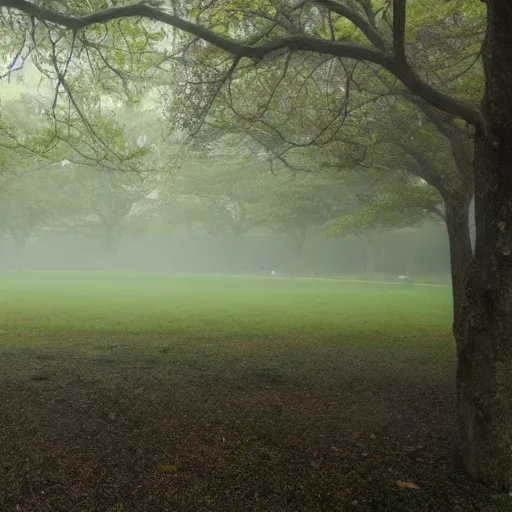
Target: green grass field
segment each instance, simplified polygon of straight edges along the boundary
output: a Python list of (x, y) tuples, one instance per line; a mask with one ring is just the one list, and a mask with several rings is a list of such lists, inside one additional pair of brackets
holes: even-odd
[[(146, 511), (249, 510), (275, 511), (352, 510), (429, 511), (508, 510), (503, 503), (453, 469), (450, 459), (453, 418), (454, 349), (450, 333), (451, 313), (450, 289), (445, 288), (243, 277), (46, 273), (0, 275), (0, 383), (3, 391), (0, 414), (0, 511)], [(400, 481), (414, 482), (419, 489), (400, 488)]]
[(0, 278), (0, 320), (4, 330), (94, 331), (190, 333), (217, 336), (256, 336), (284, 333), (366, 338), (371, 331), (393, 334), (424, 333), (450, 329), (450, 295), (448, 289), (376, 285), (323, 280), (301, 280), (199, 276), (171, 276), (151, 274), (133, 276), (104, 274), (41, 273), (37, 274), (8, 274)]

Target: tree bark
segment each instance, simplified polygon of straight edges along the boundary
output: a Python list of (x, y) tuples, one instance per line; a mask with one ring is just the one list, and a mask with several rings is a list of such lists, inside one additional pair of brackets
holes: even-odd
[(459, 459), (466, 471), (474, 478), (499, 490), (508, 491), (512, 490), (512, 96), (510, 89), (512, 78), (512, 1), (487, 0), (488, 18), (487, 32), (482, 52), (486, 77), (486, 87), (483, 103), (485, 130), (476, 134), (474, 168), (475, 173), (476, 243), (475, 252), (468, 274), (460, 319), (454, 330), (456, 336), (458, 357), (457, 379), (458, 423), (459, 430), (458, 449)]
[(472, 251), (469, 220), (469, 209), (471, 198), (469, 191), (465, 196), (445, 200), (445, 222), (447, 229), (449, 244), (453, 305), (454, 326), (464, 319), (460, 317), (461, 313), (461, 308), (464, 300), (465, 284), (468, 269), (472, 256)]

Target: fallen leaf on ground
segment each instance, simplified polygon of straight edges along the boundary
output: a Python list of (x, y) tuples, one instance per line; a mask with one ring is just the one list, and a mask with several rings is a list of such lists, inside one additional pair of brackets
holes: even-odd
[(158, 465), (158, 470), (162, 472), (175, 472), (177, 471), (177, 467), (173, 465), (160, 465), (159, 467)]
[(406, 482), (398, 480), (396, 483), (398, 487), (402, 488), (419, 489), (419, 486), (414, 483), (410, 482)]

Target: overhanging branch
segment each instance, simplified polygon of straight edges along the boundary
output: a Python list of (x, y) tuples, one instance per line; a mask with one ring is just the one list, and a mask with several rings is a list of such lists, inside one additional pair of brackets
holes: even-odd
[(387, 47), (384, 39), (375, 28), (356, 11), (341, 4), (333, 0), (315, 0), (315, 3), (324, 7), (330, 11), (335, 13), (345, 18), (353, 23), (367, 38), (375, 47), (382, 51), (386, 51)]
[(445, 201), (449, 194), (449, 192), (434, 166), (428, 157), (425, 156), (419, 149), (403, 144), (396, 144), (400, 147), (416, 162), (419, 168), (419, 172), (408, 165), (408, 171), (412, 174), (419, 176), (425, 180), (429, 184), (436, 188)]
[(408, 65), (404, 65), (391, 59), (386, 69), (399, 79), (409, 90), (430, 105), (443, 111), (459, 117), (475, 127), (475, 132), (481, 135), (485, 130), (484, 121), (479, 111), (469, 104), (451, 97), (435, 89), (421, 79)]
[[(72, 30), (78, 30), (97, 23), (105, 23), (117, 19), (131, 17), (143, 17), (177, 28), (202, 39), (239, 58), (245, 57), (259, 60), (268, 55), (283, 49), (316, 53), (370, 62), (381, 66), (397, 77), (412, 92), (436, 108), (455, 115), (474, 125), (477, 133), (484, 133), (484, 124), (480, 113), (467, 103), (457, 100), (438, 91), (425, 82), (403, 61), (393, 55), (359, 45), (332, 41), (303, 35), (293, 35), (282, 37), (270, 42), (255, 46), (240, 43), (230, 38), (224, 37), (205, 27), (195, 24), (147, 4), (141, 3), (101, 10), (84, 16), (74, 16), (39, 7), (26, 0), (0, 0), (0, 7), (13, 8), (39, 20), (53, 23)], [(397, 4), (398, 16), (395, 23), (405, 23), (405, 13), (400, 17), (401, 8), (405, 9), (405, 0), (393, 0)], [(399, 51), (402, 43), (399, 35), (396, 45)]]
[(393, 25), (392, 29), (393, 39), (393, 53), (397, 62), (406, 63), (405, 44), (406, 16), (406, 0), (393, 0)]
[(65, 14), (38, 6), (26, 0), (0, 0), (0, 6), (19, 10), (39, 20), (53, 23), (72, 30), (78, 30), (94, 24), (103, 24), (117, 19), (135, 17), (142, 17), (167, 24), (207, 41), (228, 53), (242, 57), (257, 57), (261, 54), (257, 49), (237, 42), (231, 39), (221, 36), (206, 28), (144, 3), (140, 3), (100, 10), (84, 16), (77, 16)]

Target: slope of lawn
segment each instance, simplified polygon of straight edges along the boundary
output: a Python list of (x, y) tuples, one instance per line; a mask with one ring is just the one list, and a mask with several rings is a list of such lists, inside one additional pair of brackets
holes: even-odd
[(350, 510), (428, 511), (509, 511), (509, 498), (494, 496), (452, 468), (454, 350), (450, 333), (451, 312), (450, 289), (444, 288), (242, 277), (47, 273), (0, 275), (0, 511), (312, 511)]

